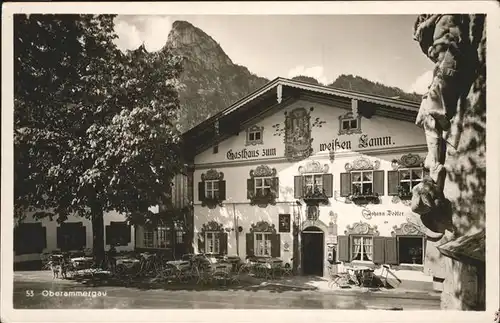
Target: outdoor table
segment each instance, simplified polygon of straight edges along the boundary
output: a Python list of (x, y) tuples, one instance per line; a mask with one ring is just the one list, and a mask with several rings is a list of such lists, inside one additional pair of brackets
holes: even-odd
[(367, 272), (371, 272), (375, 271), (371, 268), (366, 266), (353, 266), (347, 269), (347, 270), (352, 272), (354, 277), (356, 277), (358, 286), (362, 286), (364, 283), (364, 273)]
[(190, 263), (189, 261), (183, 260), (176, 260), (172, 261), (167, 261), (166, 263), (167, 265), (175, 267), (177, 269), (181, 270), (182, 268), (189, 267)]
[(138, 265), (140, 262), (140, 260), (133, 258), (126, 257), (122, 257), (120, 258), (116, 258), (116, 265), (123, 265), (127, 267), (127, 268), (131, 268), (135, 265)]

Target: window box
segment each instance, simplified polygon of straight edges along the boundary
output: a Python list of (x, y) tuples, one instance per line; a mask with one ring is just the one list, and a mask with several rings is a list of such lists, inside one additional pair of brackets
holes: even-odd
[(398, 193), (397, 197), (398, 196), (401, 200), (408, 200), (412, 199), (412, 193), (411, 189), (406, 188), (408, 187), (402, 186), (401, 185), (397, 187)]
[(380, 199), (378, 194), (377, 193), (363, 194), (356, 193), (349, 196), (349, 200), (356, 204), (362, 205), (371, 204), (378, 204), (380, 203)]
[(276, 203), (276, 199), (277, 197), (275, 193), (271, 191), (263, 193), (260, 191), (256, 191), (258, 192), (251, 192), (250, 195), (250, 205), (269, 205), (267, 204), (275, 205)]
[(349, 164), (345, 165), (348, 172), (340, 174), (340, 195), (347, 198), (346, 202), (360, 205), (373, 204), (380, 204), (380, 199), (379, 197), (384, 195), (384, 180), (385, 174), (383, 170), (376, 170), (379, 166), (379, 161), (373, 162), (373, 163), (365, 159), (360, 159), (354, 162), (354, 167)]
[(315, 202), (319, 203), (328, 204), (329, 200), (327, 195), (324, 189), (316, 187), (312, 188), (308, 187), (310, 188), (305, 188), (305, 192), (306, 192), (303, 199), (306, 204), (312, 204)]
[(333, 197), (333, 175), (328, 173), (322, 174), (308, 174), (296, 176), (294, 178), (294, 197), (297, 199), (303, 199), (306, 204), (311, 205), (318, 205), (319, 203), (328, 204), (329, 202), (329, 198)]

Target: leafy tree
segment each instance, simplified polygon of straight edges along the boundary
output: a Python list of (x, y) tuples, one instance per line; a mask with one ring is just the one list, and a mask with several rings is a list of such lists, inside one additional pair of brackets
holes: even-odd
[(177, 80), (181, 71), (181, 61), (167, 49), (148, 54), (143, 47), (126, 53), (119, 51), (112, 41), (116, 38), (112, 15), (15, 15), (14, 20), (15, 93), (14, 100), (15, 215), (21, 219), (27, 212), (35, 211), (35, 218), (51, 217), (62, 223), (72, 213), (92, 220), (94, 255), (98, 261), (104, 257), (103, 213), (113, 210), (124, 213), (132, 223), (141, 223), (153, 215), (148, 210), (151, 206), (166, 203), (166, 194), (172, 178), (180, 169), (180, 136), (176, 123), (179, 111)]

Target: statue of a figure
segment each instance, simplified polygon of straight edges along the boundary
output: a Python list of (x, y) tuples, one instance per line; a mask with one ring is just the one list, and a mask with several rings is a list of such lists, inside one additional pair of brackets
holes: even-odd
[(436, 201), (444, 198), (443, 192), (446, 175), (445, 162), (448, 143), (456, 149), (458, 137), (451, 138), (450, 130), (453, 119), (457, 113), (457, 107), (462, 89), (463, 68), (465, 61), (462, 42), (462, 23), (463, 15), (449, 15), (435, 14), (433, 15), (420, 15), (416, 22), (414, 32), (414, 39), (418, 41), (424, 53), (436, 64), (432, 81), (427, 92), (424, 96), (416, 120), (416, 124), (425, 130), (428, 152), (424, 165), (429, 171), (429, 175), (433, 182), (422, 182), (413, 190), (412, 210), (422, 215), (426, 214), (436, 207)]

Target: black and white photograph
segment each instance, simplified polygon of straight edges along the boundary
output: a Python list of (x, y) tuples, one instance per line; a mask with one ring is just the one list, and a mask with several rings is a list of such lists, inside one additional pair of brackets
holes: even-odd
[[(487, 1), (447, 9), (447, 2), (429, 1), (403, 9), (403, 1), (351, 3), (346, 7), (304, 8), (305, 2), (285, 3), (293, 13), (276, 2), (185, 3), (175, 10), (174, 3), (108, 3), (106, 7), (72, 4), (4, 5), (2, 43), (2, 305), (5, 322), (32, 322), (44, 320), (64, 309), (75, 315), (76, 310), (142, 310), (137, 313), (89, 311), (79, 320), (149, 321), (148, 312), (163, 321), (174, 317), (151, 310), (185, 310), (201, 320), (227, 320), (290, 321), (317, 318), (324, 321), (395, 319), (467, 322), (499, 321), (499, 232), (498, 111), (486, 110), (498, 87), (498, 71), (489, 66), (495, 59), (491, 30), (498, 34), (498, 4)], [(234, 310), (268, 310), (270, 316)], [(202, 310), (225, 310), (204, 316)], [(277, 312), (271, 310), (305, 310), (309, 312)]]

